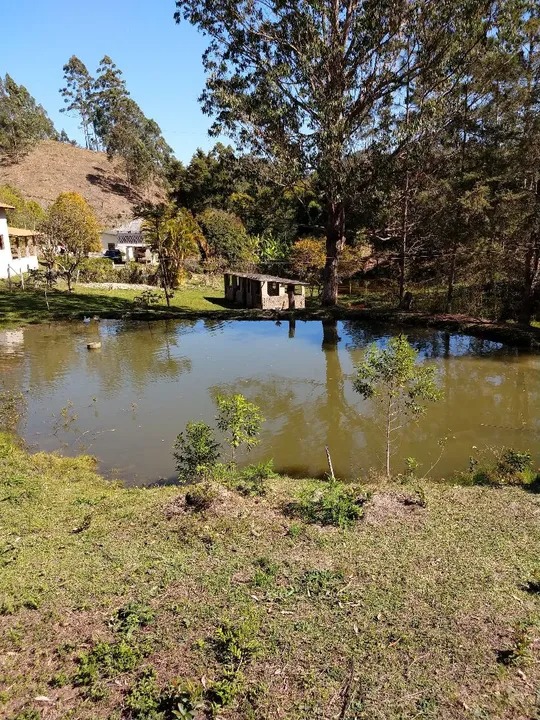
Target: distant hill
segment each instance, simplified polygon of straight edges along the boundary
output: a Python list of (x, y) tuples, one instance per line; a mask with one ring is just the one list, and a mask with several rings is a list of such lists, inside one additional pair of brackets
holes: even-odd
[(133, 217), (133, 206), (144, 200), (156, 201), (164, 198), (164, 191), (157, 186), (153, 187), (146, 191), (137, 192), (128, 187), (117, 162), (109, 162), (105, 153), (95, 152), (52, 140), (44, 140), (32, 152), (17, 164), (0, 165), (0, 184), (9, 184), (20, 190), (27, 199), (33, 199), (45, 207), (52, 203), (59, 193), (66, 191), (75, 191), (82, 195), (93, 208), (101, 223), (107, 227), (114, 226)]

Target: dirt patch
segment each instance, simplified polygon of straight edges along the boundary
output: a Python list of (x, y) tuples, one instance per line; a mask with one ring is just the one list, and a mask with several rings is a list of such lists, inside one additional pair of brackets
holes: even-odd
[(376, 526), (385, 524), (389, 522), (417, 522), (422, 519), (426, 511), (418, 497), (412, 494), (393, 492), (386, 492), (384, 493), (376, 493), (365, 506), (366, 511), (365, 520), (367, 524)]

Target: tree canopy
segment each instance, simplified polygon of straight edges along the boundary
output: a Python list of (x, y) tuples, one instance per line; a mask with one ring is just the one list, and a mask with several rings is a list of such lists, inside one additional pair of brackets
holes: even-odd
[(176, 22), (187, 20), (209, 36), (209, 46), (203, 57), (208, 79), (202, 97), (203, 111), (214, 116), (213, 133), (229, 132), (240, 146), (248, 148), (257, 156), (272, 158), (290, 178), (304, 178), (307, 172), (317, 171), (327, 212), (323, 303), (334, 305), (337, 299), (337, 264), (345, 241), (346, 213), (352, 187), (357, 184), (362, 151), (376, 139), (385, 110), (397, 101), (407, 84), (421, 76), (434, 85), (450, 72), (455, 78), (470, 51), (486, 33), (484, 21), (492, 3), (466, 0), (457, 4), (451, 0), (430, 3), (423, 0), (367, 0), (282, 3), (276, 0), (177, 0)]
[(56, 139), (57, 133), (52, 122), (43, 107), (39, 105), (29, 92), (23, 85), (18, 85), (12, 78), (7, 73), (3, 79), (0, 75), (0, 155), (12, 162), (17, 162), (35, 146), (42, 139)]

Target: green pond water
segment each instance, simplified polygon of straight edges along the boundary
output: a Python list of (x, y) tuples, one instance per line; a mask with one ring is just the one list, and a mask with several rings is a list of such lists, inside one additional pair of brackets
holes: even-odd
[[(209, 320), (138, 323), (111, 321), (34, 326), (0, 333), (0, 370), (3, 386), (24, 391), (28, 408), (21, 432), (31, 448), (74, 454), (86, 452), (98, 458), (100, 470), (129, 484), (144, 484), (174, 478), (173, 443), (189, 419), (213, 422), (216, 410), (213, 398), (219, 393), (241, 393), (260, 406), (266, 419), (259, 446), (242, 462), (273, 458), (276, 469), (297, 476), (321, 476), (327, 468), (325, 446), (329, 446), (337, 476), (352, 480), (383, 466), (383, 437), (380, 413), (374, 402), (362, 400), (353, 390), (354, 369), (370, 343), (384, 344), (399, 328), (376, 328), (357, 322), (299, 322), (243, 321), (219, 322)], [(405, 457), (416, 457), (422, 474), (435, 464), (430, 476), (442, 478), (467, 467), (469, 457), (491, 447), (510, 446), (531, 452), (540, 461), (540, 356), (471, 337), (440, 332), (407, 329), (407, 334), (423, 361), (434, 363), (445, 400), (429, 407), (425, 416), (401, 432), (392, 460), (395, 472), (403, 471)], [(102, 350), (88, 351), (86, 343), (100, 340)]]

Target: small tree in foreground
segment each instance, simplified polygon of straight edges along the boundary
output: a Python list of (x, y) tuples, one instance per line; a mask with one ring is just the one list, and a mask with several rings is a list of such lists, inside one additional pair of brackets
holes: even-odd
[(386, 461), (385, 466), (387, 478), (391, 473), (391, 465), (390, 461), (392, 444), (395, 433), (402, 428), (411, 417), (418, 417), (426, 411), (423, 402), (435, 402), (443, 396), (435, 381), (435, 367), (417, 364), (418, 354), (410, 344), (405, 336), (401, 335), (390, 339), (387, 348), (381, 350), (374, 345), (368, 348), (364, 362), (357, 369), (357, 375), (354, 384), (354, 389), (365, 398), (375, 398), (382, 407), (384, 414), (386, 449), (385, 455)]
[(176, 462), (176, 468), (180, 479), (188, 482), (194, 479), (201, 479), (214, 468), (220, 457), (219, 443), (215, 440), (214, 431), (210, 426), (203, 422), (188, 422), (184, 433), (179, 434), (176, 441), (174, 455)]
[(244, 445), (248, 451), (258, 444), (260, 429), (264, 419), (258, 406), (250, 402), (241, 393), (229, 396), (218, 395), (216, 399), (219, 411), (217, 419), (219, 430), (223, 432), (227, 443), (230, 447), (233, 463), (238, 448)]

